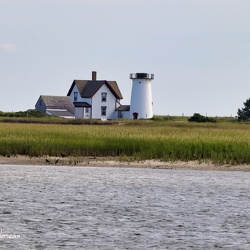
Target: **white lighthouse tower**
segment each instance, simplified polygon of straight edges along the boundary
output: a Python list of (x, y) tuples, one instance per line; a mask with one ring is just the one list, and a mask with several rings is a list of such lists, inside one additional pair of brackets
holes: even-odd
[(153, 104), (152, 99), (151, 82), (154, 78), (154, 74), (140, 73), (134, 73), (130, 74), (130, 79), (132, 79), (132, 89), (130, 107), (130, 118), (133, 119), (139, 119), (141, 118), (148, 119), (153, 117), (153, 110), (152, 108)]

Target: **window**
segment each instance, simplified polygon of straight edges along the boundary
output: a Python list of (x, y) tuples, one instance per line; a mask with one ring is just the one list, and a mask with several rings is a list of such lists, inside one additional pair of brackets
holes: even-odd
[(78, 96), (78, 92), (74, 92), (74, 101), (77, 101)]
[(101, 116), (106, 116), (106, 111), (107, 107), (105, 106), (101, 106)]
[(89, 113), (89, 108), (85, 108), (85, 112), (86, 114)]
[(101, 95), (101, 100), (102, 102), (106, 102), (107, 98), (107, 93), (106, 92), (102, 92)]
[(42, 99), (40, 99), (39, 102), (39, 106), (42, 106)]

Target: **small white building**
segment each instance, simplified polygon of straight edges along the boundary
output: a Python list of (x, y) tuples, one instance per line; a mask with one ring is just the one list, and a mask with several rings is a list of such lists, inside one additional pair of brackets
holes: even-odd
[(75, 108), (75, 118), (83, 118), (87, 119), (91, 118), (98, 119), (116, 119), (119, 117), (124, 116), (124, 110), (120, 102), (123, 98), (116, 81), (96, 80), (96, 71), (92, 71), (92, 80), (74, 80), (68, 92), (67, 96), (69, 96)]

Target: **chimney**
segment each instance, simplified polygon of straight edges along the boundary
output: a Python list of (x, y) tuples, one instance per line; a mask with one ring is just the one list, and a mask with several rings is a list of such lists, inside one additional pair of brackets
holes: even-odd
[(97, 72), (96, 71), (92, 71), (92, 81), (96, 81), (97, 76)]

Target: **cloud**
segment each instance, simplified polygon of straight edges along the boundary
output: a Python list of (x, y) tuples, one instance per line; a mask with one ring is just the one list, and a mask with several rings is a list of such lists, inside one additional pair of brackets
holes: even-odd
[(7, 53), (14, 53), (18, 50), (17, 49), (16, 45), (12, 44), (0, 44), (0, 50), (1, 50)]

